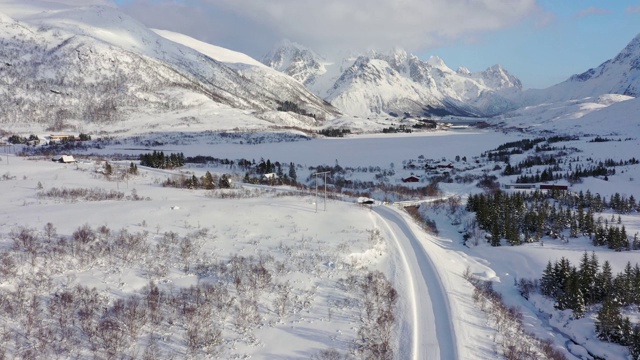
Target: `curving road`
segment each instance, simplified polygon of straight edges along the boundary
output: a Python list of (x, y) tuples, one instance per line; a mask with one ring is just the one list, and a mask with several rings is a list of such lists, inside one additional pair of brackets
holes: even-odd
[[(405, 219), (398, 210), (385, 206), (377, 206), (372, 209), (381, 217), (397, 244), (399, 255), (405, 267), (407, 284), (409, 311), (412, 317), (405, 326), (401, 326), (401, 347), (400, 351), (404, 354), (403, 358), (418, 359), (431, 359), (454, 360), (458, 358), (456, 337), (453, 328), (447, 295), (433, 262)], [(402, 337), (407, 334), (407, 338)]]

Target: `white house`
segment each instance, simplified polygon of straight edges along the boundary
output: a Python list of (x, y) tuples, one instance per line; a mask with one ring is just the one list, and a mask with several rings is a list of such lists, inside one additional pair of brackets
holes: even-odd
[(62, 156), (57, 156), (52, 158), (52, 161), (56, 162), (65, 163), (75, 163), (77, 162), (73, 156), (71, 155), (60, 155)]
[(276, 173), (267, 173), (263, 175), (261, 179), (264, 181), (274, 180), (278, 178), (278, 177)]

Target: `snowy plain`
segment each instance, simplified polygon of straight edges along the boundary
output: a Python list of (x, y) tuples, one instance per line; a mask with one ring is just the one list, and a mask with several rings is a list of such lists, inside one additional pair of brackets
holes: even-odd
[[(559, 349), (569, 340), (556, 330), (560, 329), (579, 343), (566, 355), (586, 353), (582, 345), (592, 353), (621, 359), (626, 351), (621, 347), (593, 341), (593, 326), (570, 322), (567, 315), (553, 315), (554, 322), (543, 320), (542, 312), (555, 313), (549, 301), (526, 302), (513, 284), (519, 278), (538, 278), (547, 261), (566, 257), (576, 263), (584, 251), (596, 251), (601, 260), (610, 260), (615, 274), (629, 261), (636, 262), (637, 252), (618, 252), (593, 247), (585, 237), (566, 244), (552, 241), (515, 247), (463, 246), (460, 230), (442, 211), (433, 210), (441, 234), (437, 236), (424, 232), (397, 206), (379, 205), (373, 211), (355, 204), (353, 199), (329, 200), (326, 213), (321, 196), (317, 208), (314, 191), (300, 194), (285, 187), (277, 191), (236, 184), (234, 191), (248, 198), (224, 199), (214, 191), (167, 188), (160, 185), (165, 179), (182, 172), (202, 176), (207, 170), (219, 175), (230, 172), (229, 168), (193, 166), (177, 170), (140, 169), (140, 174), (125, 181), (108, 180), (101, 172), (104, 164), (93, 156), (76, 164), (52, 163), (49, 158), (28, 158), (5, 154), (0, 163), (4, 180), (0, 182), (5, 197), (0, 228), (7, 249), (11, 249), (10, 232), (25, 227), (40, 231), (49, 221), (56, 226), (59, 236), (68, 238), (81, 225), (147, 232), (149, 246), (154, 246), (166, 231), (183, 236), (206, 228), (196, 258), (200, 262), (230, 260), (234, 255), (249, 256), (268, 254), (292, 266), (279, 281), (289, 281), (294, 293), (302, 297), (314, 288), (312, 304), (281, 317), (274, 314), (271, 296), (264, 294), (260, 304), (261, 320), (250, 336), (233, 331), (233, 326), (223, 321), (225, 342), (218, 348), (218, 357), (287, 358), (308, 358), (325, 348), (347, 353), (356, 337), (359, 307), (342, 300), (356, 298), (339, 286), (339, 279), (368, 270), (379, 270), (387, 275), (399, 293), (398, 320), (393, 334), (396, 359), (442, 358), (489, 359), (498, 355), (495, 330), (471, 299), (472, 287), (461, 275), (467, 269), (480, 278), (492, 281), (507, 303), (522, 308), (528, 327), (541, 338), (551, 338)], [(397, 174), (392, 183), (411, 172), (402, 168), (402, 163), (421, 156), (453, 162), (456, 155), (472, 158), (503, 143), (533, 136), (529, 134), (505, 133), (488, 130), (464, 130), (398, 135), (365, 135), (339, 139), (319, 139), (251, 144), (227, 143), (209, 144), (201, 138), (153, 147), (166, 152), (182, 152), (188, 156), (203, 155), (233, 159), (270, 159), (275, 162), (301, 164), (298, 177), (303, 178), (311, 174), (310, 166), (327, 165), (396, 167)], [(144, 268), (156, 260), (147, 257), (135, 266), (114, 268), (102, 263), (86, 268), (67, 265), (52, 274), (51, 293), (78, 284), (95, 287), (110, 301), (141, 291), (152, 280), (165, 290), (186, 287), (210, 280), (184, 270), (177, 259), (170, 265), (171, 271), (160, 277), (149, 274)], [(636, 164), (607, 180), (590, 178), (574, 186), (575, 191), (590, 189), (608, 197), (615, 192), (637, 195), (640, 170)], [(127, 197), (136, 194), (147, 201), (71, 201), (41, 196), (37, 193), (53, 188), (97, 188), (123, 192)], [(566, 143), (581, 149), (580, 156), (602, 158), (628, 158), (639, 145), (637, 140), (594, 144), (581, 139)], [(100, 152), (106, 160), (110, 154), (139, 154), (152, 148), (133, 148), (125, 136), (120, 143), (100, 149), (88, 149), (86, 153)], [(163, 350), (179, 357), (187, 354), (177, 329), (167, 329), (163, 337), (176, 337)], [(480, 192), (474, 185), (440, 184), (445, 197)], [(637, 214), (622, 216), (630, 234), (640, 231)], [(36, 273), (48, 264), (21, 267), (23, 273)], [(150, 340), (140, 340), (137, 351), (144, 351)], [(2, 287), (11, 290), (21, 283), (3, 282)], [(123, 172), (130, 162), (113, 162)], [(151, 133), (150, 138), (166, 139), (166, 134)], [(380, 231), (379, 239), (371, 240), (371, 231)], [(481, 174), (482, 167), (469, 171)]]
[[(357, 339), (363, 317), (361, 297), (349, 279), (380, 270), (399, 293), (392, 345), (396, 359), (500, 359), (499, 333), (472, 299), (473, 288), (462, 276), (467, 269), (478, 278), (492, 282), (507, 304), (521, 308), (527, 330), (549, 340), (569, 358), (625, 359), (627, 349), (595, 340), (593, 310), (576, 322), (566, 312), (556, 312), (551, 302), (538, 296), (526, 302), (513, 285), (518, 278), (539, 278), (546, 263), (566, 256), (575, 264), (584, 252), (596, 252), (601, 261), (610, 260), (615, 274), (629, 261), (638, 262), (638, 251), (620, 252), (595, 247), (584, 237), (565, 243), (552, 240), (515, 247), (463, 246), (461, 227), (440, 209), (423, 206), (438, 225), (439, 236), (424, 232), (396, 205), (359, 206), (350, 198), (328, 201), (327, 212), (312, 192), (283, 187), (275, 189), (240, 184), (243, 172), (226, 167), (191, 166), (175, 170), (139, 169), (140, 174), (118, 181), (103, 174), (105, 159), (116, 167), (116, 174), (128, 168), (130, 162), (113, 160), (122, 154), (132, 156), (155, 150), (232, 159), (267, 160), (299, 164), (299, 178), (308, 178), (314, 165), (378, 167), (396, 172), (389, 182), (400, 185), (400, 178), (419, 171), (403, 169), (403, 164), (424, 158), (454, 164), (470, 175), (499, 174), (492, 164), (474, 165), (473, 159), (505, 142), (551, 134), (597, 135), (615, 137), (616, 141), (589, 144), (588, 137), (565, 143), (582, 151), (573, 155), (583, 158), (627, 160), (639, 154), (638, 100), (616, 94), (559, 103), (540, 104), (488, 121), (505, 129), (443, 131), (408, 134), (365, 134), (339, 139), (319, 138), (294, 128), (309, 124), (294, 114), (272, 111), (259, 113), (216, 104), (203, 95), (175, 93), (184, 108), (176, 111), (132, 108), (125, 119), (107, 123), (92, 123), (70, 118), (68, 126), (94, 135), (114, 137), (104, 148), (76, 152), (80, 164), (54, 164), (49, 157), (14, 157), (17, 147), (5, 147), (0, 162), (0, 190), (4, 196), (0, 212), (1, 250), (14, 254), (19, 261), (5, 268), (0, 289), (17, 300), (22, 288), (33, 292), (36, 306), (3, 314), (0, 332), (4, 352), (23, 358), (44, 347), (42, 338), (22, 327), (37, 314), (48, 313), (50, 300), (79, 285), (96, 288), (101, 304), (108, 311), (121, 299), (148, 294), (153, 283), (165, 294), (179, 294), (187, 288), (224, 283), (221, 269), (233, 268), (243, 256), (264, 263), (273, 278), (267, 288), (255, 292), (229, 282), (228, 308), (208, 317), (207, 324), (196, 324), (185, 309), (185, 322), (144, 322), (137, 338), (122, 339), (118, 349), (123, 357), (175, 358), (194, 357), (285, 359), (309, 358), (328, 348), (347, 355)], [(155, 46), (145, 46), (135, 38), (158, 40), (158, 33), (237, 69), (264, 68), (251, 58), (168, 32), (130, 29), (129, 34), (96, 31), (95, 24), (113, 31), (113, 20), (77, 18), (63, 27), (120, 47), (154, 54)], [(142, 245), (132, 254), (117, 253), (94, 258), (46, 252), (46, 248), (67, 249), (77, 230), (86, 225), (100, 234), (95, 243), (142, 237)], [(572, 191), (588, 190), (608, 197), (617, 192), (639, 198), (640, 167), (636, 165), (621, 167), (610, 179), (588, 178), (572, 187)], [(219, 175), (232, 172), (235, 189), (210, 191), (167, 188), (160, 183), (179, 174), (202, 176), (207, 170)], [(93, 341), (83, 334), (53, 353), (39, 353), (42, 358), (101, 358), (110, 342)], [(59, 11), (41, 20), (41, 8), (50, 3), (6, 1), (5, 11), (21, 21), (33, 18), (51, 27), (60, 22)], [(326, 121), (325, 127), (347, 126), (358, 132), (380, 132), (383, 127), (397, 126), (401, 119), (367, 119), (347, 116)], [(122, 193), (122, 199), (93, 201), (45, 195), (51, 189), (94, 189)], [(188, 335), (195, 323), (197, 330), (220, 329), (221, 338), (212, 349), (187, 344)], [(473, 184), (442, 183), (443, 199), (483, 191)], [(14, 240), (23, 229), (39, 238), (33, 254), (19, 252), (21, 244)], [(48, 135), (34, 124), (10, 124), (12, 133)], [(640, 231), (638, 213), (621, 216), (629, 235)], [(300, 136), (294, 141), (276, 141), (283, 132)], [(35, 328), (49, 329), (58, 325), (45, 318)], [(354, 179), (371, 180), (373, 174), (353, 173)], [(50, 222), (58, 234), (49, 238), (45, 230)], [(172, 56), (179, 58), (180, 47), (171, 43)], [(626, 309), (628, 315), (638, 319), (636, 310)], [(470, 159), (465, 162), (454, 161), (456, 155)], [(85, 334), (75, 324), (72, 332)], [(92, 249), (87, 245), (69, 251)], [(514, 176), (499, 181), (514, 182)]]

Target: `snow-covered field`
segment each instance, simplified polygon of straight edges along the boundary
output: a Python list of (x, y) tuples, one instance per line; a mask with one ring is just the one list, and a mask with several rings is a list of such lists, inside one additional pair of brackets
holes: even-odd
[[(463, 246), (461, 228), (443, 209), (424, 204), (425, 211), (438, 223), (439, 235), (426, 234), (397, 205), (376, 205), (371, 209), (355, 204), (353, 199), (332, 200), (316, 202), (315, 193), (286, 187), (273, 188), (235, 184), (230, 190), (193, 190), (164, 187), (160, 183), (183, 170), (201, 177), (208, 170), (218, 175), (235, 171), (225, 167), (192, 166), (177, 170), (159, 170), (139, 167), (139, 174), (117, 181), (102, 174), (103, 162), (95, 157), (82, 158), (78, 164), (53, 163), (49, 157), (22, 157), (2, 155), (0, 187), (4, 195), (0, 226), (4, 266), (1, 290), (7, 300), (33, 294), (37, 305), (15, 308), (3, 315), (4, 352), (21, 356), (39, 348), (46, 357), (91, 357), (114, 350), (129, 356), (251, 358), (305, 358), (330, 355), (329, 348), (343, 354), (354, 354), (366, 321), (363, 279), (380, 270), (398, 292), (391, 345), (396, 359), (442, 358), (489, 359), (500, 355), (497, 331), (471, 299), (474, 288), (461, 276), (467, 269), (481, 279), (491, 280), (507, 304), (521, 307), (528, 330), (543, 339), (552, 339), (557, 349), (564, 349), (570, 338), (579, 343), (563, 351), (569, 357), (589, 352), (610, 358), (623, 358), (625, 348), (594, 341), (593, 312), (580, 321), (571, 321), (540, 296), (526, 302), (513, 284), (519, 278), (539, 278), (546, 263), (564, 256), (576, 264), (584, 251), (596, 251), (601, 261), (610, 260), (615, 274), (629, 261), (637, 263), (637, 251), (620, 252), (594, 247), (586, 237), (564, 243), (552, 240), (514, 247)], [(346, 138), (239, 144), (237, 139), (209, 141), (204, 138), (162, 144), (152, 149), (233, 159), (268, 159), (299, 164), (299, 180), (313, 172), (307, 166), (327, 165), (396, 167), (396, 179), (410, 173), (401, 165), (420, 156), (453, 162), (456, 155), (472, 158), (503, 143), (533, 136), (489, 131), (467, 130), (403, 135), (371, 135)], [(90, 323), (70, 325), (68, 338), (56, 333), (63, 326), (56, 322), (54, 300), (66, 291), (81, 299), (76, 286), (96, 287), (100, 306)], [(167, 302), (160, 319), (148, 310), (137, 324), (114, 325), (107, 319), (118, 319), (117, 299), (147, 298), (155, 285)], [(622, 167), (607, 181), (589, 177), (573, 188), (609, 196), (615, 192), (638, 195), (639, 165)], [(579, 157), (601, 159), (628, 159), (638, 147), (638, 139), (593, 144), (584, 138), (562, 144), (580, 149)], [(211, 314), (191, 314), (183, 307), (199, 304), (185, 290), (209, 285), (217, 286), (226, 300)], [(153, 148), (136, 148), (124, 136), (122, 142), (87, 151), (109, 159), (110, 154), (140, 154)], [(481, 191), (471, 184), (441, 184), (444, 198)], [(84, 190), (97, 198), (111, 191), (115, 199), (92, 201), (80, 195), (56, 196), (52, 189)], [(50, 330), (65, 346), (48, 345), (31, 327), (34, 320), (37, 328)], [(636, 213), (621, 217), (630, 235), (640, 231), (640, 220)], [(129, 161), (111, 161), (117, 173), (129, 168)], [(473, 174), (494, 173), (489, 165), (466, 171)], [(270, 280), (249, 276), (262, 265)], [(193, 329), (218, 331), (197, 337)], [(26, 234), (36, 238), (35, 245), (24, 241)], [(129, 334), (125, 340), (112, 340), (122, 333)], [(82, 228), (95, 235), (82, 238)], [(371, 175), (354, 172), (353, 177)]]

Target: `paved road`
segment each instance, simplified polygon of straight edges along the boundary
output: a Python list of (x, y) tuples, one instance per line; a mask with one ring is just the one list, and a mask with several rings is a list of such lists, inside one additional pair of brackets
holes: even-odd
[(402, 346), (411, 346), (411, 351), (400, 349), (402, 353), (409, 354), (410, 359), (432, 359), (453, 360), (458, 359), (456, 338), (453, 328), (446, 290), (443, 286), (433, 262), (403, 216), (394, 208), (386, 206), (377, 206), (372, 209), (382, 217), (392, 233), (399, 248), (400, 256), (408, 272), (407, 278), (408, 282), (410, 311), (414, 314), (410, 322), (413, 328), (409, 330), (411, 340), (401, 339)]

